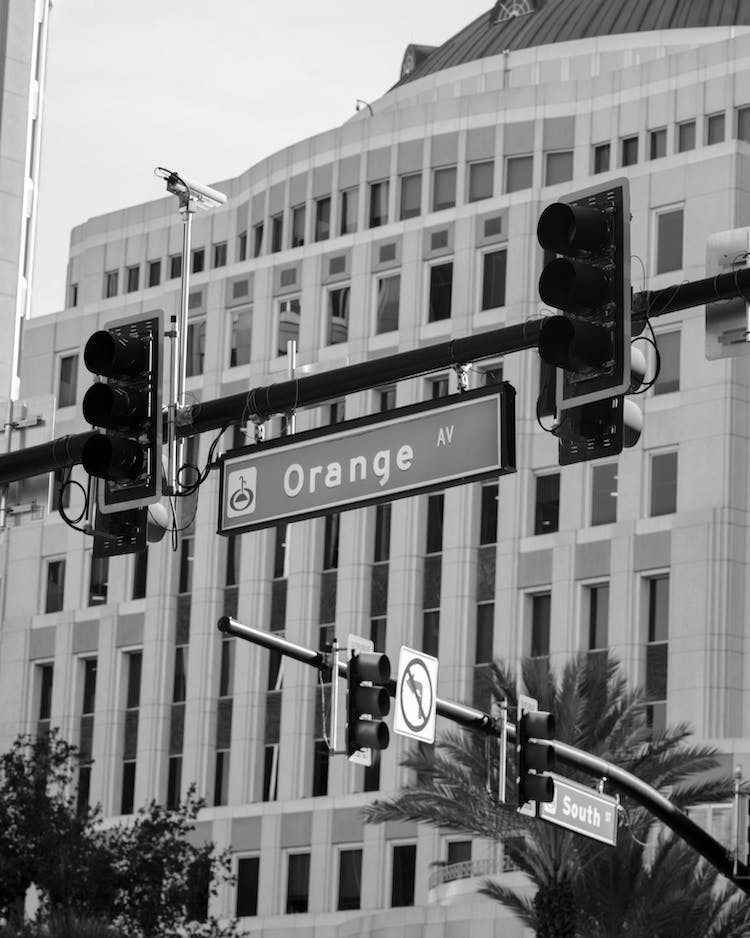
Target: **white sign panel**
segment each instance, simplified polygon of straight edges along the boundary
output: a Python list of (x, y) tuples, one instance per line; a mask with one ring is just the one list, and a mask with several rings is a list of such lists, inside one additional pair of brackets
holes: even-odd
[(396, 694), (396, 702), (393, 727), (395, 732), (405, 736), (434, 744), (435, 736), (438, 662), (436, 658), (402, 645), (400, 653)]

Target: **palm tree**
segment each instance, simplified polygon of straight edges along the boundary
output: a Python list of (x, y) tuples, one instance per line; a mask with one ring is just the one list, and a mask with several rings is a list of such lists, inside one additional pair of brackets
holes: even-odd
[[(369, 823), (408, 819), (503, 842), (505, 856), (526, 874), (536, 890), (533, 897), (489, 879), (480, 890), (513, 910), (541, 938), (668, 938), (679, 933), (679, 938), (730, 938), (750, 934), (750, 902), (732, 887), (719, 888), (717, 872), (681, 840), (659, 833), (649, 812), (623, 797), (621, 815), (625, 822), (615, 849), (515, 812), (515, 778), (507, 779), (509, 804), (497, 803), (488, 792), (498, 772), (496, 749), (477, 733), (453, 731), (441, 735), (434, 748), (409, 751), (402, 764), (415, 770), (416, 780), (394, 796), (376, 801), (364, 811)], [(603, 653), (577, 656), (566, 664), (559, 676), (550, 671), (548, 659), (525, 659), (520, 667), (523, 684), (543, 709), (555, 714), (557, 739), (616, 764), (667, 795), (679, 807), (728, 800), (733, 781), (708, 772), (717, 766), (716, 749), (689, 744), (691, 729), (684, 723), (656, 733), (648, 726), (643, 692), (629, 687), (616, 657)], [(506, 702), (511, 713), (518, 707), (515, 673), (498, 661), (486, 673), (489, 698)], [(579, 772), (565, 770), (568, 777), (591, 784), (591, 780)]]

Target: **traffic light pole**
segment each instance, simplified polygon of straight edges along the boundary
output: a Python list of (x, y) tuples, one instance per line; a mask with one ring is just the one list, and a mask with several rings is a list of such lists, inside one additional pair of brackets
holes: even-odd
[[(627, 771), (608, 761), (557, 740), (551, 740), (547, 743), (554, 748), (556, 758), (561, 763), (582, 771), (598, 779), (606, 778), (608, 784), (622, 793), (628, 795), (681, 838), (743, 892), (750, 895), (750, 871), (686, 814), (658, 791)], [(222, 632), (278, 652), (321, 670), (331, 667), (332, 659), (324, 653), (300, 646), (267, 632), (243, 624), (227, 615), (218, 619), (218, 628)], [(438, 699), (435, 706), (438, 714), (468, 729), (482, 732), (489, 736), (502, 737), (502, 724), (486, 713), (468, 706)], [(339, 677), (346, 677), (347, 662), (336, 662)], [(509, 741), (516, 742), (516, 728), (506, 724)], [(396, 697), (396, 682), (392, 680), (387, 688), (391, 697)]]

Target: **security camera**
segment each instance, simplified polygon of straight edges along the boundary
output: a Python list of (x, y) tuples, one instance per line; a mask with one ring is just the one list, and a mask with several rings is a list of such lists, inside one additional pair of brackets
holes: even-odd
[(186, 176), (165, 169), (157, 166), (155, 173), (166, 181), (167, 191), (181, 198), (186, 198), (202, 209), (208, 209), (226, 203), (227, 196), (221, 192)]

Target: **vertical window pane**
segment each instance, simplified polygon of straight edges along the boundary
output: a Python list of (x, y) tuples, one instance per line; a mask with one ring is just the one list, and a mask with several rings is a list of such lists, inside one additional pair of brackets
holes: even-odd
[(303, 205), (292, 208), (292, 230), (291, 247), (303, 246), (305, 242), (305, 221), (306, 217), (305, 206)]
[(148, 265), (148, 286), (153, 287), (159, 285), (161, 276), (161, 260), (150, 261)]
[(414, 904), (415, 873), (416, 865), (416, 844), (398, 845), (393, 847), (393, 859), (391, 883), (391, 906), (396, 907), (410, 906)]
[(341, 209), (340, 214), (340, 234), (354, 233), (357, 229), (358, 199), (358, 191), (357, 187), (341, 191), (340, 198)]
[(388, 223), (388, 196), (389, 186), (388, 181), (372, 182), (370, 188), (369, 228), (379, 227)]
[(506, 164), (506, 192), (513, 192), (531, 187), (533, 178), (533, 156), (520, 156), (518, 157), (508, 157)]
[(494, 603), (482, 603), (477, 606), (477, 620), (475, 654), (475, 664), (491, 663), (493, 655), (494, 629)]
[(456, 167), (445, 167), (434, 170), (433, 181), (433, 200), (432, 211), (438, 211), (454, 207), (456, 203)]
[(315, 204), (315, 242), (329, 239), (330, 235), (330, 215), (331, 201), (330, 197), (326, 197), (317, 200)]
[(301, 853), (299, 854), (290, 854), (288, 860), (287, 898), (286, 907), (286, 913), (306, 913), (308, 909), (309, 885), (310, 853)]
[(342, 910), (360, 909), (362, 853), (362, 849), (353, 849), (351, 850), (341, 850), (339, 854), (339, 879), (338, 902), (337, 909)]
[(610, 143), (606, 143), (594, 146), (594, 174), (608, 171), (610, 167)]
[(507, 262), (507, 250), (502, 250), (486, 253), (483, 258), (482, 310), (497, 308), (505, 305), (506, 272)]
[(660, 642), (668, 640), (669, 600), (669, 589), (670, 581), (668, 577), (660, 577), (649, 580), (648, 638), (648, 642)]
[(689, 121), (679, 125), (678, 132), (678, 152), (684, 152), (694, 149), (696, 144), (696, 121)]
[(592, 516), (591, 525), (598, 525), (616, 522), (617, 506), (617, 493), (618, 470), (617, 464), (607, 464), (592, 466)]
[(92, 557), (91, 561), (88, 605), (91, 606), (107, 603), (108, 580), (109, 557)]
[(663, 394), (679, 390), (680, 384), (680, 331), (662, 333), (657, 336), (657, 345), (659, 352), (659, 371), (653, 387), (654, 394)]
[(534, 530), (535, 535), (558, 531), (559, 517), (559, 497), (560, 473), (554, 473), (536, 477), (535, 517)]
[(193, 249), (192, 256), (192, 273), (199, 273), (203, 271), (205, 267), (205, 251), (203, 248)]
[(426, 553), (430, 554), (442, 551), (443, 533), (443, 523), (444, 497), (443, 493), (428, 495), (427, 512), (426, 545)]
[(174, 255), (169, 258), (170, 264), (170, 279), (175, 279), (181, 277), (182, 267), (182, 255)]
[(638, 136), (621, 139), (621, 165), (626, 166), (635, 164), (638, 160)]
[(545, 185), (551, 185), (563, 182), (570, 181), (573, 177), (573, 155), (572, 151), (546, 153), (545, 174)]
[(725, 116), (723, 112), (718, 114), (710, 115), (707, 119), (707, 145), (723, 142), (725, 138)]
[(683, 263), (683, 235), (684, 215), (683, 208), (672, 211), (657, 214), (657, 247), (656, 272), (660, 273), (682, 269)]
[(468, 194), (469, 202), (477, 201), (492, 197), (493, 193), (494, 175), (494, 161), (485, 161), (470, 164), (469, 169), (469, 192)]
[(262, 222), (257, 224), (253, 228), (253, 257), (257, 258), (261, 254), (263, 241), (264, 225)]
[(250, 363), (252, 324), (252, 311), (250, 307), (232, 310), (230, 345), (230, 368)]
[(133, 579), (132, 598), (137, 599), (144, 598), (146, 594), (148, 563), (148, 548), (135, 553), (133, 564)]
[(399, 320), (400, 287), (401, 279), (399, 274), (377, 278), (377, 309), (376, 334), (398, 330)]
[(422, 178), (421, 173), (416, 173), (401, 177), (400, 210), (400, 219), (403, 220), (418, 216), (421, 210), (421, 192)]
[(248, 235), (247, 231), (241, 231), (237, 238), (237, 261), (243, 261), (247, 258)]
[(498, 518), (498, 498), (499, 488), (496, 482), (482, 487), (481, 492), (480, 527), (480, 545), (493, 543), (497, 542)]
[(649, 140), (650, 146), (650, 159), (662, 158), (666, 156), (666, 129), (658, 129), (660, 130), (651, 131)]
[(298, 341), (300, 328), (301, 312), (300, 299), (297, 297), (279, 300), (278, 307), (279, 311), (277, 355), (287, 355), (287, 342), (292, 341)]
[(59, 378), (57, 407), (63, 407), (70, 406), (76, 403), (76, 395), (78, 364), (78, 355), (63, 356), (60, 360), (60, 369)]
[(348, 341), (348, 325), (350, 290), (349, 285), (341, 288), (329, 290), (328, 297), (329, 328), (328, 341), (329, 345)]
[(651, 483), (650, 516), (655, 516), (673, 513), (676, 511), (677, 482), (677, 452), (671, 452), (651, 455)]
[(130, 761), (123, 764), (122, 794), (121, 801), (121, 814), (133, 814), (134, 802), (135, 778), (136, 762)]
[(271, 252), (276, 253), (281, 251), (283, 246), (283, 212), (274, 216), (271, 220), (272, 227), (271, 232)]
[(188, 324), (187, 335), (187, 349), (186, 376), (190, 377), (203, 374), (205, 350), (206, 324), (205, 320), (191, 322)]
[(737, 135), (738, 139), (746, 142), (750, 142), (750, 107), (746, 107), (738, 110), (737, 115)]
[(235, 913), (236, 917), (251, 916), (257, 915), (258, 886), (259, 876), (259, 857), (243, 857), (238, 860), (237, 875), (237, 889)]
[(432, 322), (447, 319), (451, 317), (453, 263), (433, 265), (430, 269), (430, 284), (428, 321)]
[(389, 561), (390, 549), (391, 515), (391, 503), (376, 506), (375, 523), (375, 537), (374, 554), (373, 559), (375, 563)]
[(609, 609), (609, 585), (592, 587), (588, 590), (589, 596), (588, 648), (591, 650), (607, 648), (609, 642), (608, 633)]
[(63, 607), (64, 597), (65, 560), (56, 560), (47, 562), (47, 578), (46, 593), (45, 612), (54, 612), (61, 611)]
[(548, 656), (550, 652), (551, 594), (541, 594), (532, 597), (531, 644), (530, 657), (539, 657)]

